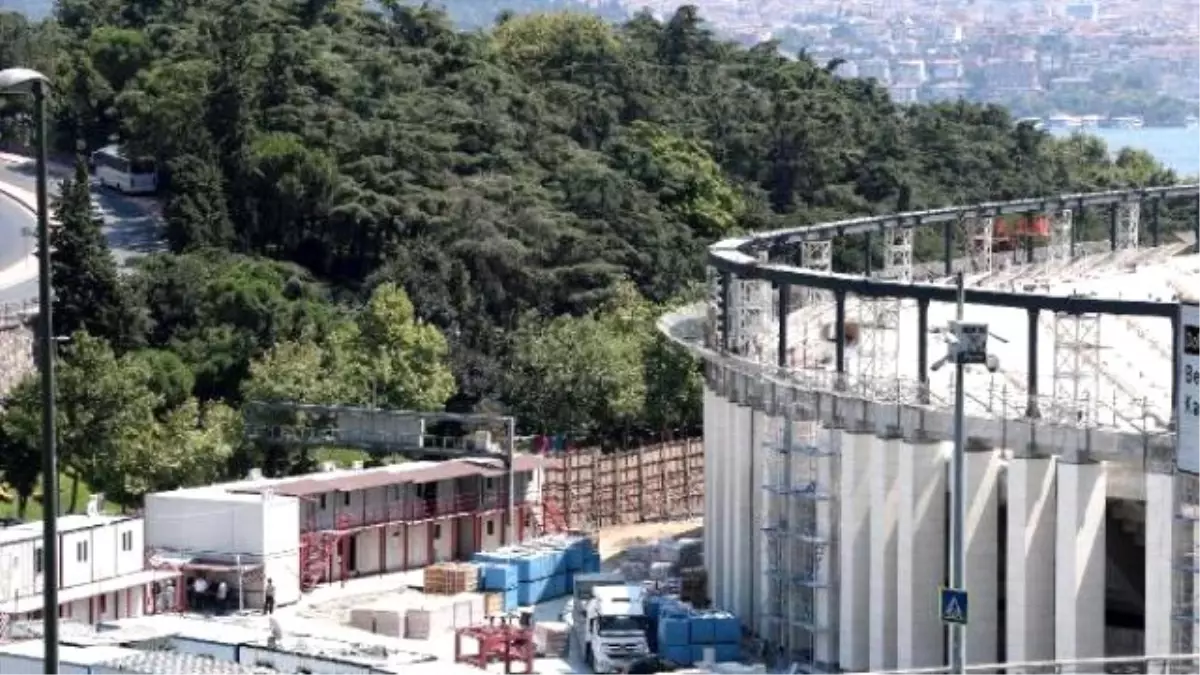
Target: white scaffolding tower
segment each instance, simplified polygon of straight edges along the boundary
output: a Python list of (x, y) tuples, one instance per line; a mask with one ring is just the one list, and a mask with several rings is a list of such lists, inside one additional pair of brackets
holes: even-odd
[[(886, 298), (874, 299), (860, 298), (858, 306), (859, 314), (858, 366), (857, 371), (860, 387), (886, 392), (893, 388), (877, 380), (881, 376), (893, 378), (899, 374), (900, 331), (899, 326), (903, 300), (896, 298)], [(886, 231), (883, 269), (878, 273), (881, 277), (903, 282), (911, 282), (913, 277), (913, 230), (909, 228), (896, 228)]]
[[(815, 367), (817, 359), (812, 357), (818, 352), (817, 347), (820, 343), (819, 327), (823, 308), (830, 304), (831, 300), (829, 293), (823, 290), (797, 286), (793, 286), (791, 299), (802, 311), (800, 337), (800, 356), (799, 363), (789, 355), (789, 362), (804, 368)], [(800, 252), (801, 268), (821, 272), (832, 272), (832, 240), (803, 241)], [(815, 323), (817, 328), (813, 329)]]
[[(1172, 652), (1178, 654), (1200, 654), (1200, 478), (1180, 472), (1175, 475), (1176, 487), (1176, 511), (1173, 535), (1173, 562)], [(1185, 672), (1196, 672), (1194, 661)]]
[[(823, 272), (832, 272), (832, 240), (803, 241), (801, 252), (801, 267), (808, 270)], [(793, 293), (793, 298), (798, 298), (803, 306), (825, 302), (828, 298), (828, 292), (817, 289), (798, 287)]]
[(1140, 227), (1140, 202), (1134, 201), (1117, 204), (1116, 242), (1116, 250), (1120, 251), (1129, 250), (1137, 250), (1139, 245)]
[(722, 293), (721, 274), (715, 267), (706, 267), (708, 296), (707, 301), (707, 313), (706, 332), (707, 346), (711, 349), (720, 349), (723, 343), (723, 327), (720, 318), (720, 314), (724, 301)]
[(1060, 421), (1072, 424), (1093, 424), (1098, 418), (1097, 404), (1099, 396), (1099, 387), (1102, 375), (1100, 353), (1102, 346), (1100, 331), (1101, 314), (1071, 314), (1056, 311), (1053, 321), (1053, 361), (1054, 407)]
[(1046, 254), (1046, 263), (1065, 263), (1071, 261), (1071, 244), (1073, 237), (1073, 214), (1071, 210), (1065, 209), (1048, 215), (1049, 225), (1049, 239)]
[(731, 275), (731, 289), (730, 326), (729, 346), (732, 353), (762, 361), (765, 355), (765, 338), (778, 302), (773, 300), (773, 291), (769, 282), (753, 279), (741, 279), (735, 275)]
[(988, 217), (971, 215), (962, 217), (959, 224), (966, 257), (970, 266), (970, 271), (975, 273), (990, 274), (993, 268), (993, 219)]
[(811, 413), (792, 406), (781, 406), (780, 414), (772, 418), (773, 429), (766, 442), (764, 532), (766, 550), (764, 572), (769, 586), (764, 598), (764, 615), (768, 623), (768, 659), (799, 665), (804, 672), (822, 672), (833, 663), (835, 651), (833, 610), (835, 606), (832, 559), (836, 486), (836, 450)]

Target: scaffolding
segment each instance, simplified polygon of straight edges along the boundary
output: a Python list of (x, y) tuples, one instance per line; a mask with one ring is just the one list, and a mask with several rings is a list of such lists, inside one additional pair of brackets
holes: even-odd
[(769, 590), (764, 595), (767, 653), (785, 664), (797, 664), (804, 672), (824, 672), (835, 660), (834, 629), (835, 585), (832, 565), (836, 517), (836, 448), (809, 411), (785, 404), (772, 420), (773, 429), (766, 439), (764, 495), (765, 574)]
[[(858, 305), (858, 347), (857, 351), (859, 387), (874, 388), (882, 375), (889, 380), (899, 375), (900, 331), (900, 318), (904, 301), (899, 298), (860, 298)], [(909, 228), (895, 228), (887, 231), (885, 240), (884, 265), (878, 276), (902, 282), (912, 282), (912, 264), (913, 230)]]
[(1060, 421), (1072, 424), (1091, 425), (1097, 421), (1102, 362), (1099, 353), (1102, 346), (1100, 331), (1101, 314), (1072, 314), (1064, 312), (1055, 312), (1053, 322), (1053, 363), (1054, 407)]
[[(788, 353), (788, 362), (803, 368), (814, 368), (816, 359), (809, 358), (818, 351), (815, 347), (820, 341), (819, 328), (820, 316), (824, 307), (831, 303), (831, 296), (827, 291), (794, 285), (791, 291), (792, 302), (801, 309), (800, 354), (799, 364), (793, 354)], [(832, 240), (817, 240), (802, 242), (800, 254), (800, 266), (804, 269), (826, 273), (832, 271)], [(813, 325), (815, 321), (818, 325), (817, 333), (814, 337)]]
[(1139, 245), (1140, 227), (1140, 201), (1135, 201), (1121, 203), (1116, 205), (1116, 227), (1115, 250), (1122, 251), (1136, 251)]
[(1072, 245), (1074, 224), (1072, 211), (1067, 209), (1048, 214), (1049, 228), (1049, 238), (1046, 253), (1046, 263), (1066, 263), (1072, 261)]
[(962, 217), (959, 222), (963, 240), (966, 249), (965, 254), (972, 272), (984, 274), (990, 274), (993, 269), (993, 222), (992, 218), (971, 215)]
[(708, 296), (707, 305), (706, 337), (709, 349), (723, 349), (723, 323), (720, 318), (724, 302), (722, 282), (722, 276), (719, 270), (713, 267), (706, 267)]
[[(729, 344), (731, 353), (752, 358), (761, 363), (765, 354), (765, 340), (772, 323), (772, 316), (776, 314), (778, 303), (770, 283), (755, 279), (741, 279), (731, 274), (731, 306), (727, 309), (731, 314)], [(761, 254), (760, 259), (765, 260), (765, 254)]]
[[(1172, 652), (1178, 654), (1200, 654), (1200, 477), (1180, 472), (1175, 474), (1176, 488), (1175, 492), (1176, 510), (1173, 537), (1173, 563)], [(1185, 668), (1173, 669), (1173, 672), (1196, 672), (1194, 661)]]

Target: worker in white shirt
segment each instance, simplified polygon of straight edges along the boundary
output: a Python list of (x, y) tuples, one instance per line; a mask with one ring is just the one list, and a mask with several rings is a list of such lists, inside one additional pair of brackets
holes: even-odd
[(194, 582), (193, 589), (196, 605), (193, 609), (201, 611), (205, 609), (207, 604), (206, 594), (208, 590), (208, 581), (202, 577), (197, 577)]
[(218, 584), (215, 591), (216, 599), (216, 611), (220, 614), (225, 614), (228, 610), (227, 601), (228, 591), (228, 587), (226, 582), (222, 580)]

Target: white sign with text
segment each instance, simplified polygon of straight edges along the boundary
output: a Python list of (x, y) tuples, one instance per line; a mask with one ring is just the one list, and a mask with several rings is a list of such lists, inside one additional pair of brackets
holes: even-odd
[(1179, 387), (1177, 415), (1177, 466), (1179, 470), (1193, 474), (1200, 474), (1200, 305), (1181, 303), (1180, 307), (1179, 374)]

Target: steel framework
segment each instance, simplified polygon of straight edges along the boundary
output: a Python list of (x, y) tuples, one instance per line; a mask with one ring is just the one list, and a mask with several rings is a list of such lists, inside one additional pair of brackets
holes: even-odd
[(1049, 228), (1049, 239), (1046, 254), (1047, 262), (1057, 262), (1061, 263), (1068, 262), (1072, 259), (1071, 243), (1073, 239), (1074, 224), (1072, 210), (1065, 209), (1048, 214)]
[[(815, 364), (810, 355), (817, 351), (814, 346), (819, 340), (819, 335), (814, 339), (812, 327), (815, 322), (819, 325), (822, 310), (831, 303), (831, 296), (827, 291), (801, 286), (793, 286), (791, 292), (792, 301), (802, 310), (800, 314), (801, 327), (800, 334), (800, 358), (798, 363), (790, 346), (786, 361), (792, 365), (807, 368)], [(800, 255), (802, 268), (825, 273), (832, 271), (832, 240), (817, 240), (801, 242)]]
[[(801, 243), (801, 268), (821, 272), (832, 272), (832, 239), (823, 240), (806, 241)], [(801, 299), (801, 303), (805, 306), (824, 302), (828, 300), (828, 293), (820, 290), (804, 287), (798, 287), (801, 293), (797, 294)]]
[(963, 216), (959, 223), (966, 256), (972, 272), (986, 274), (990, 274), (993, 269), (993, 237), (994, 231), (992, 218), (975, 215)]
[(764, 614), (768, 627), (768, 652), (786, 663), (798, 663), (806, 672), (821, 672), (833, 663), (835, 652), (834, 611), (836, 588), (832, 565), (836, 517), (836, 474), (837, 450), (810, 413), (786, 403), (772, 419), (773, 428), (766, 441), (764, 480), (765, 502), (763, 530), (767, 545), (765, 571), (772, 590), (764, 596)]
[(774, 303), (772, 299), (772, 290), (769, 282), (751, 279), (744, 280), (734, 276), (732, 280), (732, 299), (729, 344), (731, 352), (762, 361), (763, 336), (772, 325), (771, 316)]
[(1096, 421), (1100, 381), (1102, 376), (1099, 352), (1102, 347), (1100, 331), (1101, 314), (1072, 314), (1056, 312), (1053, 319), (1053, 365), (1054, 403), (1061, 420), (1081, 424), (1090, 424)]
[(1122, 202), (1116, 206), (1116, 235), (1114, 243), (1116, 250), (1137, 250), (1139, 246), (1140, 228), (1140, 202), (1134, 201), (1130, 202)]
[(1175, 479), (1176, 483), (1176, 513), (1173, 536), (1173, 567), (1172, 648), (1175, 653), (1186, 654), (1200, 654), (1200, 477), (1177, 472)]

